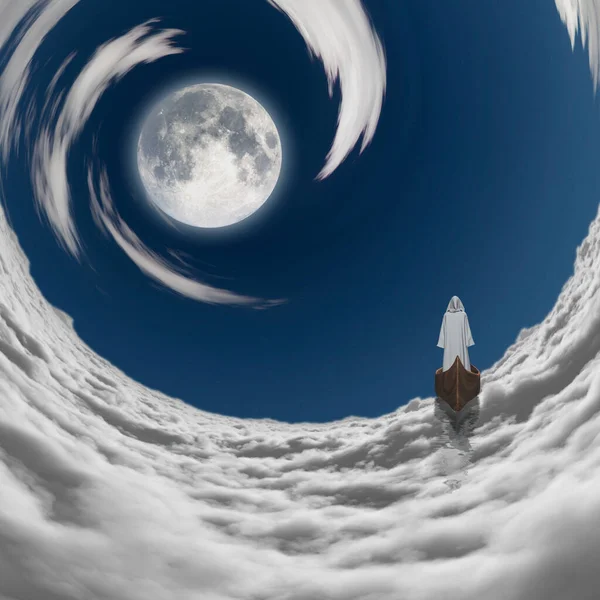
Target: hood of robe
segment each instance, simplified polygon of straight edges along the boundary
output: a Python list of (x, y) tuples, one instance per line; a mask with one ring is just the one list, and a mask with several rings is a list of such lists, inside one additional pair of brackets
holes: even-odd
[(447, 312), (455, 312), (464, 311), (464, 307), (461, 300), (457, 296), (453, 296), (449, 303), (447, 310)]

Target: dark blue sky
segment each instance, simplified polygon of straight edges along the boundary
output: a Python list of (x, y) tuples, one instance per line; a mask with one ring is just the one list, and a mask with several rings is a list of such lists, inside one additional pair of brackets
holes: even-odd
[[(374, 416), (389, 412), (417, 396), (432, 396), (434, 372), (443, 358), (436, 344), (443, 313), (452, 294), (465, 303), (476, 345), (470, 349), (471, 361), (483, 371), (499, 359), (521, 330), (543, 320), (572, 271), (575, 252), (596, 212), (600, 175), (595, 159), (600, 153), (599, 117), (584, 51), (571, 52), (570, 42), (552, 2), (545, 0), (482, 2), (478, 0), (370, 0), (365, 3), (387, 50), (388, 92), (375, 140), (361, 157), (355, 151), (328, 181), (314, 182), (334, 137), (339, 97), (329, 100), (322, 64), (309, 58), (303, 40), (286, 17), (261, 0), (146, 1), (136, 12), (114, 0), (101, 7), (78, 6), (42, 47), (50, 66), (39, 73), (40, 90), (72, 47), (79, 48), (71, 73), (75, 74), (96, 46), (151, 17), (162, 16), (164, 25), (186, 29), (185, 53), (134, 70), (103, 97), (69, 161), (76, 216), (91, 264), (80, 265), (61, 250), (48, 227), (39, 221), (32, 202), (24, 156), (7, 182), (8, 212), (30, 261), (34, 277), (48, 300), (74, 317), (76, 330), (93, 349), (137, 380), (205, 410), (244, 417), (268, 417), (291, 421), (324, 421), (352, 415)], [(135, 171), (131, 171), (132, 130), (149, 97), (180, 82), (212, 78), (250, 91), (270, 109), (284, 135), (285, 171), (268, 216), (238, 236), (199, 238), (178, 236), (148, 216)], [(167, 247), (184, 251), (211, 283), (248, 295), (290, 299), (286, 305), (264, 311), (210, 306), (177, 296), (148, 280), (92, 223), (82, 161), (96, 131), (119, 211), (144, 241), (159, 251)]]

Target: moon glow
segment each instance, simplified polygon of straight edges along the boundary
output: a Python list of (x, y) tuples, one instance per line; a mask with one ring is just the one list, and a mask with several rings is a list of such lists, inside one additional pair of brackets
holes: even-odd
[(138, 143), (137, 160), (140, 177), (150, 200), (157, 208), (181, 223), (202, 228), (221, 228), (240, 222), (255, 212), (268, 200), (276, 185), (281, 171), (282, 151), (280, 136), (270, 115), (256, 100), (241, 90), (223, 84), (199, 84), (174, 92), (155, 106), (144, 122)]

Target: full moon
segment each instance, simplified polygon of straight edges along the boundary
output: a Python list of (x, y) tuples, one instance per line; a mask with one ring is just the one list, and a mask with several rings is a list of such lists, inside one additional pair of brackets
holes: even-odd
[(138, 142), (137, 161), (140, 176), (150, 201), (160, 210), (181, 223), (202, 228), (220, 228), (238, 223), (257, 211), (268, 200), (276, 185), (281, 171), (282, 153), (280, 136), (270, 115), (256, 100), (241, 90), (223, 84), (200, 84), (187, 87), (172, 93), (154, 107), (144, 122)]

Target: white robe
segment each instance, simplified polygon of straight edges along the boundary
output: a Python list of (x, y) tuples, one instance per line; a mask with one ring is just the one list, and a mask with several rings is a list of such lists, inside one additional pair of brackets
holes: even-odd
[(437, 346), (444, 349), (443, 362), (443, 371), (450, 369), (458, 355), (465, 369), (470, 370), (470, 364), (468, 348), (474, 344), (467, 315), (459, 298), (455, 295), (449, 303), (447, 311), (444, 315)]

